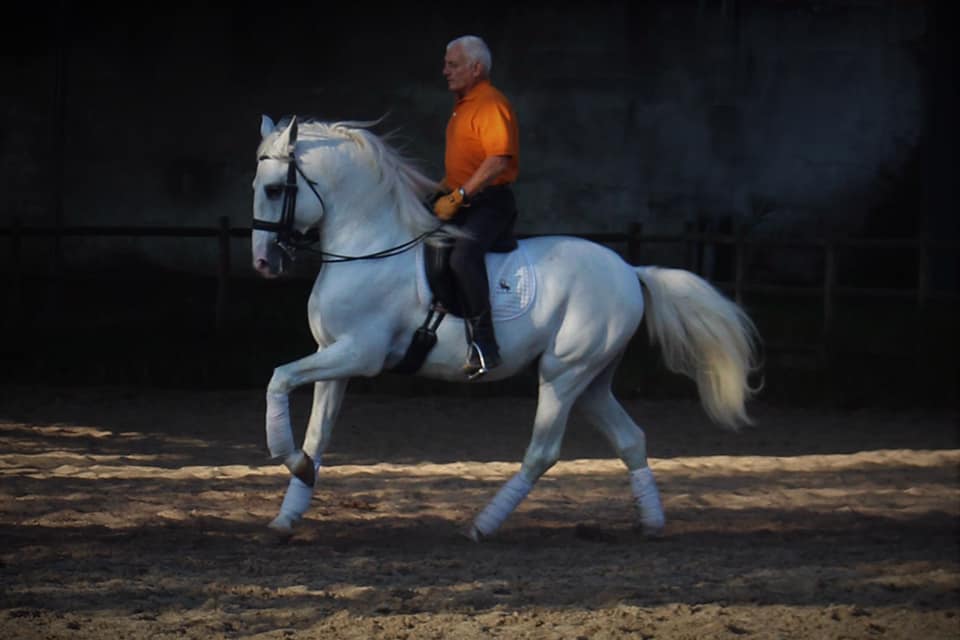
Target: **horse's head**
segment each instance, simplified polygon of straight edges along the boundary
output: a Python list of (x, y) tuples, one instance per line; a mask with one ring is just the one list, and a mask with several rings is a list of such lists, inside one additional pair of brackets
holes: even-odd
[[(262, 116), (261, 127), (262, 140), (258, 153), (258, 166), (253, 184), (254, 206), (252, 247), (254, 268), (264, 277), (275, 277), (282, 273), (286, 260), (290, 259), (296, 249), (315, 243), (318, 239), (318, 227), (324, 212), (324, 202), (313, 182), (300, 169), (296, 153), (298, 124), (294, 116), (284, 128), (278, 128), (268, 116)], [(307, 197), (297, 198), (302, 186), (307, 186)]]
[(262, 116), (257, 173), (254, 180), (253, 266), (264, 277), (277, 277), (297, 250), (316, 243), (322, 235), (324, 244), (322, 255), (334, 257), (334, 261), (352, 253), (376, 253), (390, 242), (401, 244), (421, 234), (436, 232), (437, 220), (423, 204), (423, 199), (439, 187), (426, 176), (366, 127), (375, 123), (355, 122), (323, 123), (310, 120), (299, 123), (296, 118), (276, 124), (268, 116)]

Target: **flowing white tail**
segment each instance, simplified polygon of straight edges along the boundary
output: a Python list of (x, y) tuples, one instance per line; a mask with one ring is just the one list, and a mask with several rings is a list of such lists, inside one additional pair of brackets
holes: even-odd
[(648, 333), (651, 341), (661, 347), (665, 364), (670, 371), (688, 376), (696, 382), (704, 410), (716, 422), (735, 430), (742, 424), (751, 424), (744, 407), (747, 399), (758, 390), (749, 386), (748, 375), (755, 367), (757, 332), (753, 323), (743, 310), (703, 279), (689, 271), (648, 266), (635, 268), (643, 286)]

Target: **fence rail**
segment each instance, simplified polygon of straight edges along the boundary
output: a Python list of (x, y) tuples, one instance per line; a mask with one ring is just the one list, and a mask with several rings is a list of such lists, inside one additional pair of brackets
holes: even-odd
[[(732, 233), (702, 232), (689, 224), (681, 234), (644, 234), (642, 224), (633, 224), (626, 233), (599, 233), (569, 234), (606, 245), (624, 246), (624, 257), (635, 263), (640, 263), (644, 244), (675, 244), (685, 248), (686, 262), (683, 267), (705, 276), (716, 286), (742, 304), (745, 294), (818, 297), (821, 305), (820, 335), (823, 341), (833, 333), (836, 299), (845, 296), (860, 296), (913, 300), (921, 312), (929, 300), (957, 301), (956, 291), (936, 290), (931, 287), (929, 274), (931, 253), (938, 250), (957, 252), (960, 243), (925, 237), (889, 238), (878, 239), (844, 238), (783, 239), (747, 236), (742, 230)], [(0, 236), (8, 237), (12, 251), (12, 264), (8, 273), (12, 279), (14, 314), (18, 314), (22, 288), (22, 244), (24, 238), (50, 238), (57, 241), (57, 250), (63, 251), (58, 239), (66, 237), (124, 237), (209, 238), (217, 240), (219, 254), (214, 325), (219, 330), (225, 326), (231, 268), (230, 244), (232, 239), (250, 237), (250, 227), (232, 227), (227, 217), (221, 217), (217, 227), (151, 226), (90, 226), (46, 227), (24, 226), (16, 218), (8, 227), (0, 227)], [(837, 252), (844, 248), (914, 250), (917, 256), (916, 284), (910, 288), (842, 286), (838, 284)], [(815, 285), (771, 284), (750, 281), (747, 272), (747, 256), (750, 249), (768, 248), (816, 250), (822, 252), (822, 281)], [(716, 280), (705, 274), (701, 257), (705, 248), (715, 249), (722, 246), (732, 247), (733, 279), (728, 281)], [(826, 346), (822, 343), (805, 345), (767, 345), (768, 349), (805, 349), (822, 352)], [(61, 264), (62, 256), (55, 256), (57, 263)]]

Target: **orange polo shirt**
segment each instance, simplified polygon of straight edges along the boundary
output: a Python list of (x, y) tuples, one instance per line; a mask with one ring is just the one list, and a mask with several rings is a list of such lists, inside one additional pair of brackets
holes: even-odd
[(446, 129), (445, 182), (452, 189), (456, 189), (464, 184), (488, 156), (509, 156), (508, 168), (491, 184), (497, 185), (515, 182), (519, 166), (519, 136), (516, 116), (507, 98), (487, 81), (483, 80), (456, 102)]

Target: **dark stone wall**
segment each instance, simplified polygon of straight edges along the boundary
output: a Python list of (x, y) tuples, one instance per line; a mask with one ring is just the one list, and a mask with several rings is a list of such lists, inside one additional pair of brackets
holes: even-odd
[[(0, 225), (17, 215), (27, 224), (213, 225), (224, 214), (236, 225), (249, 225), (252, 180), (260, 114), (298, 114), (328, 119), (385, 119), (378, 131), (396, 131), (406, 152), (439, 178), (443, 132), (451, 101), (440, 73), (445, 42), (469, 31), (486, 37), (494, 54), (493, 80), (514, 100), (522, 126), (522, 173), (516, 189), (522, 212), (519, 230), (534, 233), (621, 231), (637, 220), (651, 230), (672, 230), (697, 217), (730, 219), (758, 233), (818, 234), (823, 232), (909, 234), (921, 227), (948, 228), (947, 215), (928, 200), (952, 201), (928, 170), (947, 158), (942, 141), (954, 113), (934, 104), (952, 95), (952, 53), (944, 59), (945, 38), (935, 2), (884, 1), (666, 1), (485, 3), (483, 13), (442, 3), (372, 7), (355, 3), (273, 3), (268, 6), (204, 6), (173, 2), (150, 5), (94, 3), (24, 6), (3, 26), (0, 118)], [(208, 268), (216, 246), (197, 242), (119, 242), (75, 242), (66, 247), (77, 265), (102, 258), (104, 251), (128, 252), (165, 265)]]
[[(956, 239), (956, 69), (949, 3), (923, 0), (676, 0), (510, 3), (494, 0), (477, 5), (321, 3), (242, 5), (73, 3), (62, 1), (6, 6), (0, 22), (0, 231), (16, 217), (30, 226), (93, 225), (216, 226), (221, 216), (248, 227), (260, 116), (294, 113), (326, 119), (385, 119), (377, 131), (395, 131), (406, 152), (439, 178), (444, 126), (452, 103), (440, 74), (445, 43), (471, 31), (488, 39), (494, 54), (493, 80), (512, 98), (521, 119), (522, 173), (516, 189), (522, 212), (518, 230), (529, 233), (624, 231), (634, 221), (650, 232), (672, 232), (701, 217), (724, 229), (742, 223), (752, 235), (812, 236), (827, 233), (899, 237), (925, 230), (937, 239)], [(223, 288), (217, 280), (218, 244), (213, 238), (25, 238), (16, 262), (7, 235), (0, 236), (0, 329), (0, 381), (188, 385), (265, 385), (272, 367), (315, 349), (305, 318), (306, 279), (264, 282), (252, 276), (247, 240), (232, 242), (233, 276)], [(882, 356), (823, 362), (790, 352), (767, 361), (765, 397), (867, 397), (887, 403), (900, 390), (906, 406), (955, 401), (956, 308), (932, 299), (919, 314), (914, 299), (837, 299), (832, 345), (856, 350), (879, 347)], [(766, 341), (790, 344), (822, 341), (822, 309), (817, 299), (757, 296), (746, 301)], [(838, 256), (839, 285), (916, 286), (916, 251), (899, 250)], [(754, 250), (748, 268), (752, 283), (821, 283), (824, 257), (815, 251)], [(640, 334), (617, 381), (629, 393), (691, 393), (686, 381), (668, 377)], [(957, 255), (931, 255), (929, 277), (936, 290), (957, 286)], [(645, 245), (643, 261), (663, 264), (657, 247)], [(384, 389), (374, 381), (356, 381), (350, 389)], [(532, 375), (517, 388), (535, 389)]]

